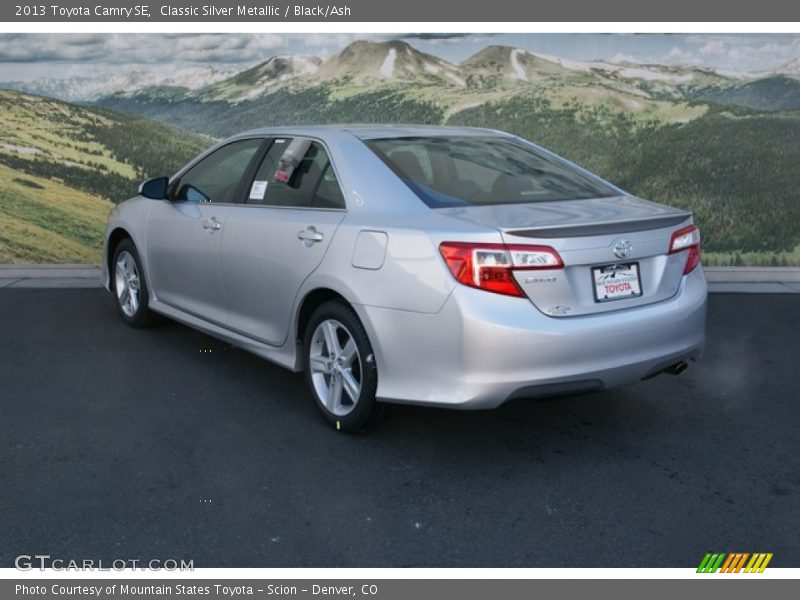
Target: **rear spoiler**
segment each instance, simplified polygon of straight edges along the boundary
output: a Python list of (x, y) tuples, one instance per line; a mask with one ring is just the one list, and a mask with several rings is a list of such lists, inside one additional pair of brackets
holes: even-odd
[(582, 225), (544, 227), (532, 229), (512, 230), (504, 231), (510, 235), (534, 238), (559, 238), (580, 237), (621, 233), (629, 233), (677, 226), (691, 217), (691, 213), (686, 212), (681, 214), (655, 217), (650, 217), (625, 221), (613, 221)]

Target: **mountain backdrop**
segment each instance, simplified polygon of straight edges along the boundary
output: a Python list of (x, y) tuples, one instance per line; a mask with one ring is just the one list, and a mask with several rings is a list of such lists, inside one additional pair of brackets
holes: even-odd
[[(23, 92), (3, 92), (0, 122), (0, 218), (42, 228), (41, 214), (49, 211), (54, 228), (79, 201), (58, 199), (68, 191), (80, 195), (84, 226), (73, 220), (59, 235), (75, 230), (81, 249), (65, 246), (57, 253), (38, 238), (23, 235), (27, 245), (0, 238), (0, 260), (96, 260), (101, 223), (110, 204), (132, 195), (138, 178), (169, 173), (214, 139), (246, 129), (274, 124), (368, 122), (408, 122), (479, 126), (507, 130), (537, 142), (590, 169), (636, 195), (693, 210), (703, 231), (707, 262), (722, 264), (800, 264), (800, 191), (797, 172), (800, 161), (800, 58), (773, 70), (756, 73), (733, 73), (704, 68), (602, 61), (579, 62), (498, 45), (487, 46), (458, 65), (423, 52), (402, 41), (373, 42), (356, 41), (330, 57), (279, 55), (237, 73), (208, 69), (157, 78), (133, 72), (97, 81), (90, 78), (0, 84)], [(32, 93), (60, 96), (60, 100), (35, 97)], [(26, 221), (21, 213), (40, 215)], [(25, 212), (20, 206), (39, 207)]]

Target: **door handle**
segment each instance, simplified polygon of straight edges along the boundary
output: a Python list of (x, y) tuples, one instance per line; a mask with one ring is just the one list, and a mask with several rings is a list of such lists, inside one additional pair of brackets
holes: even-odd
[(324, 237), (322, 233), (316, 230), (315, 226), (310, 226), (303, 230), (299, 231), (297, 234), (297, 238), (303, 241), (305, 246), (310, 247), (312, 244), (317, 243), (322, 241)]
[(215, 217), (211, 217), (211, 218), (203, 222), (203, 228), (210, 234), (222, 228), (222, 224), (218, 221), (217, 221)]

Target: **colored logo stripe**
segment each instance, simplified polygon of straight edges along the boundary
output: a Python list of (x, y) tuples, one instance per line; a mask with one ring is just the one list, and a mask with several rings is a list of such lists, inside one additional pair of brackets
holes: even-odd
[(699, 573), (713, 573), (718, 571), (721, 573), (739, 573), (744, 569), (744, 573), (763, 573), (773, 556), (773, 553), (710, 553), (706, 553), (696, 571)]
[(761, 553), (757, 554), (754, 554), (750, 561), (745, 569), (745, 573), (755, 573), (753, 572), (763, 573), (773, 556), (773, 553)]
[(708, 573), (715, 572), (719, 568), (726, 556), (726, 553), (706, 553), (697, 570), (698, 573)]
[(749, 553), (735, 553), (727, 555), (728, 557), (722, 566), (720, 572), (725, 573), (738, 573), (743, 567), (745, 562), (750, 555)]

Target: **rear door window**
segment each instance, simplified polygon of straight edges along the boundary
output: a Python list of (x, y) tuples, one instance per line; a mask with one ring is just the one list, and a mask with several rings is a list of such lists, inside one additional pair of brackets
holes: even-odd
[(328, 155), (323, 146), (318, 142), (296, 138), (276, 138), (263, 159), (250, 188), (247, 204), (287, 207), (345, 208), (344, 198)]

